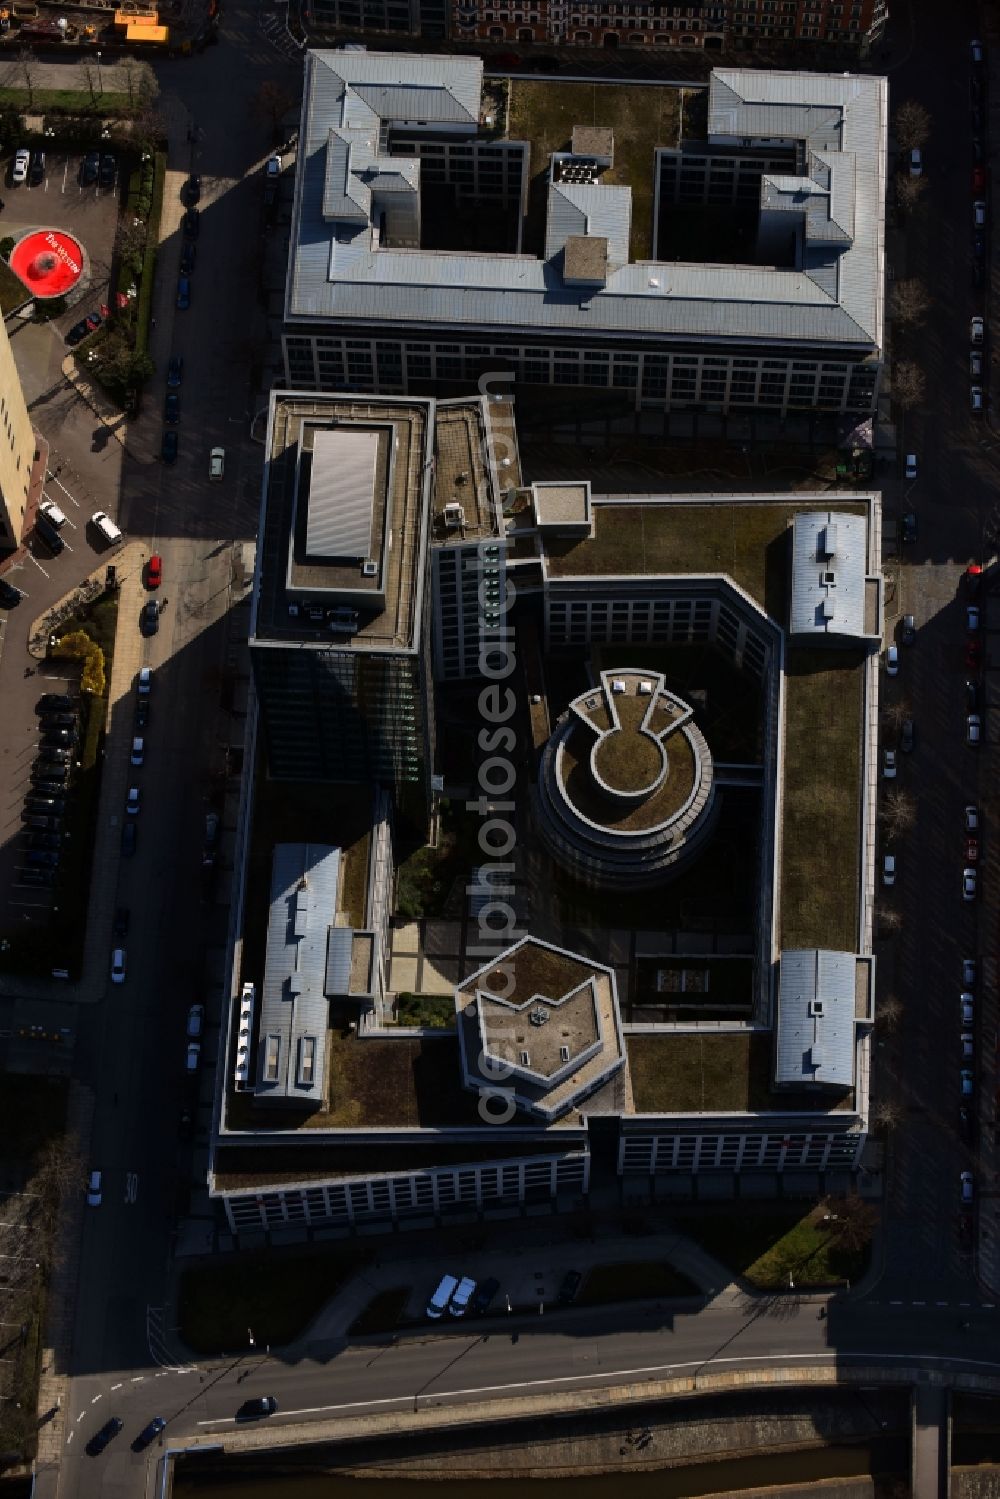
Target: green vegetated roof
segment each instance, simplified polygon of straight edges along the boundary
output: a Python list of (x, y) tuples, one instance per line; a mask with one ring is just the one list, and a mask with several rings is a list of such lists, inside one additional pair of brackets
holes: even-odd
[(772, 1041), (769, 1031), (716, 1034), (666, 1033), (655, 1035), (632, 1035), (627, 1038), (627, 1051), (636, 1113), (706, 1113), (780, 1111), (826, 1111), (832, 1106), (850, 1106), (854, 1095), (849, 1090), (838, 1098), (830, 1091), (772, 1091), (770, 1084)]
[(865, 648), (834, 650), (789, 647), (786, 657), (786, 710), (780, 910), (781, 945), (786, 948), (819, 947), (855, 952), (858, 938), (861, 764)]
[[(682, 91), (673, 87), (636, 87), (626, 84), (560, 82), (555, 88), (549, 83), (521, 78), (512, 79), (508, 137), (531, 142), (530, 175), (535, 196), (540, 174), (547, 173), (550, 154), (568, 148), (574, 126), (608, 126), (614, 131), (614, 165), (600, 177), (602, 184), (632, 188), (630, 255), (633, 261), (652, 257), (652, 214), (654, 190), (654, 151), (657, 146), (675, 146), (680, 134)], [(540, 235), (545, 220), (532, 224), (532, 202), (529, 206), (529, 235)], [(541, 243), (525, 247), (540, 253)]]

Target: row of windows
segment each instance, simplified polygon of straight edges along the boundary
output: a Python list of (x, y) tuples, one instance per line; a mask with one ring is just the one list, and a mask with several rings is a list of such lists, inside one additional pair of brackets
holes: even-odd
[(547, 611), (547, 643), (550, 648), (565, 645), (589, 645), (595, 642), (629, 644), (709, 640), (727, 649), (736, 664), (762, 676), (767, 660), (767, 642), (748, 628), (746, 622), (727, 605), (704, 599), (673, 598), (561, 601), (557, 592), (549, 591)]
[(293, 335), (286, 342), (290, 381), (304, 388), (339, 389), (346, 383), (358, 388), (405, 390), (411, 381), (475, 381), (482, 372), (483, 360), (493, 358), (523, 383), (633, 389), (639, 384), (641, 403), (735, 409), (763, 407), (782, 410), (793, 408), (868, 412), (873, 404), (877, 372), (873, 366), (823, 361), (796, 361), (741, 357), (653, 354), (639, 356), (588, 350), (494, 348), (471, 346), (463, 351), (458, 345), (390, 345), (379, 342), (364, 349), (347, 348), (346, 357), (330, 348)]
[(652, 1174), (674, 1170), (695, 1171), (722, 1167), (741, 1169), (766, 1167), (775, 1169), (852, 1167), (864, 1138), (856, 1133), (819, 1131), (805, 1135), (766, 1134), (762, 1135), (718, 1135), (666, 1134), (655, 1136), (627, 1136), (620, 1142), (619, 1169), (622, 1174)]
[(364, 1216), (395, 1216), (418, 1210), (444, 1209), (463, 1203), (472, 1204), (555, 1196), (557, 1192), (586, 1190), (589, 1160), (583, 1155), (556, 1159), (544, 1157), (526, 1161), (396, 1177), (320, 1185), (296, 1191), (262, 1193), (228, 1197), (226, 1205), (233, 1228), (274, 1227), (293, 1221), (308, 1222), (351, 1221)]

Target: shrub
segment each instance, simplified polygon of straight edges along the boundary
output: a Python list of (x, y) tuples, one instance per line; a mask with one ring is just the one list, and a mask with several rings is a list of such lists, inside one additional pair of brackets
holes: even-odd
[(106, 686), (104, 652), (83, 630), (76, 630), (58, 639), (51, 652), (54, 657), (81, 661), (83, 665), (81, 680), (81, 691), (102, 697)]
[(16, 242), (13, 236), (5, 236), (0, 242), (0, 255), (5, 260), (9, 260), (10, 254)]

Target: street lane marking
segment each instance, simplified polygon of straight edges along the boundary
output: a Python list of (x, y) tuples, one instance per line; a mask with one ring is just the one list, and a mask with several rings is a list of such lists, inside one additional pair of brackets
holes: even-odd
[[(282, 1411), (285, 1417), (290, 1417), (370, 1408), (419, 1400), (439, 1402), (462, 1397), (501, 1394), (560, 1385), (567, 1385), (597, 1379), (607, 1383), (617, 1380), (630, 1380), (640, 1376), (666, 1375), (687, 1369), (701, 1369), (727, 1365), (762, 1365), (812, 1361), (833, 1364), (844, 1358), (865, 1361), (877, 1360), (911, 1362), (915, 1359), (933, 1365), (959, 1362), (966, 1367), (992, 1369), (1000, 1367), (995, 1360), (977, 1360), (958, 1355), (951, 1357), (933, 1353), (922, 1354), (861, 1351), (854, 1353), (816, 1351), (805, 1353), (784, 1352), (760, 1357), (699, 1358), (685, 1362), (606, 1371), (582, 1372), (564, 1376), (453, 1390), (413, 1392), (399, 1396)], [(220, 1417), (197, 1422), (197, 1426), (237, 1425), (236, 1417)]]
[(123, 1388), (123, 1382), (120, 1382), (111, 1386), (112, 1393), (113, 1392)]
[(96, 1394), (92, 1399), (91, 1404), (93, 1405), (97, 1403), (103, 1396), (103, 1392)]

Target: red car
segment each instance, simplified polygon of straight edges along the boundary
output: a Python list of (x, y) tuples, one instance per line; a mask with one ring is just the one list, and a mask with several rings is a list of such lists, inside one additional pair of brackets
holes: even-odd
[(981, 193), (986, 191), (986, 174), (985, 167), (981, 165), (977, 165), (973, 167), (972, 176), (972, 189), (973, 193)]
[(147, 587), (154, 590), (160, 586), (162, 579), (162, 560), (160, 554), (153, 554), (150, 558), (147, 565)]
[(966, 639), (965, 648), (965, 665), (968, 670), (978, 670), (982, 663), (982, 648), (981, 641), (974, 637)]
[(966, 835), (964, 841), (964, 855), (966, 862), (973, 863), (978, 860), (979, 850), (979, 845), (978, 838), (974, 835)]

